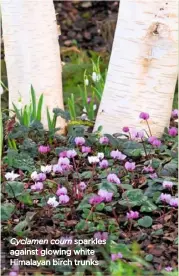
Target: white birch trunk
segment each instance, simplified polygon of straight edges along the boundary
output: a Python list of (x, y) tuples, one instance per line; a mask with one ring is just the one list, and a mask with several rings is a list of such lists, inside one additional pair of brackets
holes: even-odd
[(178, 1), (174, 0), (156, 0), (152, 1), (148, 0), (121, 0), (111, 57), (108, 70), (107, 78), (101, 103), (99, 109), (94, 130), (101, 125), (103, 126), (103, 133), (109, 133), (113, 134), (121, 131), (123, 126), (134, 127), (144, 129), (146, 125), (145, 121), (139, 119), (139, 112), (146, 112), (150, 114), (149, 120), (153, 135), (160, 136), (163, 132), (164, 128), (168, 126), (171, 112), (173, 99), (177, 76), (178, 52), (177, 53), (178, 30)]
[[(21, 96), (24, 104), (29, 104), (30, 100), (30, 85), (32, 84), (36, 92), (37, 98), (43, 93), (44, 95), (44, 103), (42, 119), (45, 128), (47, 128), (46, 105), (51, 110), (57, 106), (63, 109), (63, 103), (62, 88), (60, 51), (58, 43), (58, 35), (55, 12), (52, 0), (1, 0), (2, 19), (3, 31), (3, 36), (5, 47), (5, 57), (7, 69), (9, 89), (9, 105), (12, 106), (12, 102), (17, 103), (19, 97)], [(58, 126), (64, 127), (64, 121), (60, 119), (58, 121)]]

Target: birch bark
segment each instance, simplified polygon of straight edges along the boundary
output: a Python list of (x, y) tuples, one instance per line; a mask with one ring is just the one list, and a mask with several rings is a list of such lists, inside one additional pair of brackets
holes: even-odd
[[(38, 99), (42, 92), (44, 95), (44, 103), (42, 121), (47, 129), (46, 106), (51, 110), (57, 106), (63, 108), (62, 84), (61, 75), (62, 67), (61, 69), (60, 51), (58, 43), (58, 35), (55, 12), (52, 0), (1, 0), (3, 36), (5, 47), (5, 57), (7, 69), (9, 88), (9, 105), (11, 109), (12, 103), (17, 103), (19, 97), (21, 96), (24, 104), (29, 104), (30, 100), (30, 86), (32, 83)], [(58, 121), (58, 126), (64, 127), (64, 121), (60, 119)]]
[(147, 130), (145, 122), (139, 119), (139, 114), (141, 111), (150, 113), (150, 118), (149, 122), (152, 130), (152, 135), (160, 136), (163, 132), (164, 128), (169, 125), (171, 111), (177, 77), (178, 53), (177, 49), (178, 39), (178, 1), (174, 0), (157, 0), (153, 1), (145, 0), (121, 0), (112, 51), (107, 76), (106, 82), (94, 129), (101, 125), (103, 126), (103, 133), (112, 133), (120, 132), (123, 126), (134, 127)]

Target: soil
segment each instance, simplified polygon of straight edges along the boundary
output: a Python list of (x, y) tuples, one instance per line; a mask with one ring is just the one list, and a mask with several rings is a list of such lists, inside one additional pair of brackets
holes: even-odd
[(116, 24), (119, 5), (119, 1), (58, 1), (54, 1), (54, 4), (57, 16), (57, 22), (59, 26), (60, 24), (61, 34), (59, 37), (59, 42), (61, 46), (70, 47), (75, 45), (79, 47), (79, 48), (88, 49), (96, 51), (110, 51), (111, 49)]

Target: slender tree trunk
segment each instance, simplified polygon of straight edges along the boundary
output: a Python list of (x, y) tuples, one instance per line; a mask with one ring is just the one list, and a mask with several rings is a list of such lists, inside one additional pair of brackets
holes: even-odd
[(115, 133), (121, 131), (123, 126), (136, 127), (141, 129), (145, 128), (146, 123), (139, 119), (139, 112), (148, 112), (150, 116), (149, 124), (150, 123), (153, 135), (160, 136), (163, 132), (164, 128), (168, 126), (171, 112), (173, 99), (177, 76), (178, 53), (177, 51), (178, 29), (178, 1), (174, 0), (157, 0), (153, 1), (145, 0), (120, 0), (120, 7), (111, 56), (108, 71), (107, 78), (101, 103), (99, 109), (96, 121), (95, 130), (101, 125), (103, 126), (103, 133)]
[[(21, 96), (24, 104), (28, 104), (30, 101), (30, 85), (32, 84), (36, 92), (37, 97), (38, 99), (42, 92), (44, 95), (44, 107), (42, 121), (47, 128), (46, 111), (46, 106), (48, 106), (50, 110), (55, 107), (63, 108), (63, 103), (62, 88), (60, 51), (58, 43), (58, 35), (55, 12), (52, 0), (1, 0), (3, 31), (3, 36), (5, 47), (5, 57), (7, 69), (9, 89), (9, 105), (12, 106), (12, 102), (17, 103), (19, 97)], [(64, 127), (64, 121), (59, 120), (58, 125)]]

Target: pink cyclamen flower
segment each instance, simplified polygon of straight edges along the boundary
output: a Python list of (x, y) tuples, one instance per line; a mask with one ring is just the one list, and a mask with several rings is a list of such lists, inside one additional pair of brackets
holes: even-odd
[(67, 189), (66, 188), (62, 186), (63, 187), (58, 187), (57, 191), (56, 192), (57, 197), (58, 196), (62, 195), (66, 195), (67, 193)]
[(144, 120), (148, 120), (149, 118), (149, 114), (145, 112), (141, 112), (139, 116), (139, 118), (143, 119)]
[(123, 154), (118, 150), (115, 150), (111, 151), (110, 155), (113, 159), (118, 160), (124, 160), (126, 157), (127, 156)]
[(46, 174), (44, 173), (39, 173), (38, 176), (37, 181), (41, 182), (46, 180)]
[(82, 137), (76, 137), (75, 139), (75, 143), (77, 146), (81, 146), (85, 144), (85, 139)]
[(32, 177), (33, 181), (38, 182), (44, 182), (42, 181), (46, 180), (46, 174), (44, 173), (38, 173), (35, 171), (31, 174), (31, 179)]
[(158, 177), (156, 173), (152, 173), (148, 175), (150, 176), (149, 177), (152, 179), (157, 178)]
[(143, 171), (146, 172), (153, 173), (154, 172), (154, 168), (153, 170), (152, 166), (147, 166), (149, 167), (145, 166), (144, 167)]
[(78, 186), (81, 191), (85, 190), (87, 186), (85, 182), (80, 182), (78, 185)]
[(84, 153), (90, 153), (91, 151), (91, 147), (86, 146), (82, 146), (81, 150), (83, 154)]
[(175, 127), (173, 127), (169, 129), (168, 132), (170, 136), (174, 137), (178, 135), (178, 129)]
[(125, 166), (126, 170), (131, 171), (135, 170), (135, 162), (126, 162), (124, 166)]
[(63, 168), (70, 165), (70, 161), (66, 156), (65, 158), (61, 157), (60, 157), (58, 161), (58, 165), (59, 165)]
[(70, 199), (68, 195), (64, 194), (66, 195), (62, 194), (64, 195), (60, 195), (59, 198), (59, 202), (60, 204), (64, 204), (68, 203)]
[(118, 252), (120, 253), (115, 253), (111, 254), (111, 260), (114, 261), (120, 259), (124, 258), (123, 257), (122, 253)]
[(131, 212), (127, 212), (127, 218), (130, 219), (138, 219), (139, 217), (139, 212), (135, 211), (129, 211)]
[(43, 190), (43, 188), (44, 186), (42, 182), (36, 182), (33, 186), (32, 184), (30, 188), (32, 189), (31, 190), (35, 191), (39, 191)]
[(67, 151), (63, 151), (59, 153), (59, 157), (64, 157), (62, 158), (67, 157)]
[(110, 183), (120, 184), (120, 180), (117, 176), (116, 174), (109, 174), (107, 177), (107, 181), (112, 182)]
[(103, 189), (101, 189), (98, 191), (98, 195), (102, 198), (104, 198), (102, 199), (106, 202), (111, 202), (112, 201), (113, 193), (111, 192), (109, 192)]
[(170, 194), (168, 194), (162, 193), (160, 196), (160, 200), (166, 203), (169, 203), (172, 198)]
[(89, 200), (89, 203), (92, 205), (96, 205), (101, 203), (103, 200), (103, 198), (102, 197), (98, 195), (96, 195), (92, 196)]
[(159, 139), (155, 139), (152, 143), (153, 146), (156, 147), (160, 147), (161, 145), (161, 141)]
[(179, 118), (178, 117), (178, 110), (176, 109), (175, 108), (172, 112), (171, 117), (175, 119)]
[(104, 136), (99, 139), (99, 143), (105, 145), (109, 144), (109, 139), (106, 137)]
[(168, 266), (169, 267), (165, 267), (165, 270), (168, 272), (170, 272), (174, 269), (172, 267)]
[(167, 189), (171, 189), (173, 186), (173, 182), (169, 181), (164, 181), (162, 185), (163, 185), (163, 187)]
[(56, 173), (63, 173), (63, 169), (59, 164), (55, 164), (54, 166), (53, 164), (53, 172)]
[(42, 154), (48, 153), (50, 151), (50, 147), (49, 146), (45, 146), (41, 145), (38, 147), (38, 151)]
[(176, 207), (177, 209), (178, 205), (178, 198), (171, 198), (169, 202), (169, 205), (173, 207)]
[(144, 131), (142, 129), (141, 131), (137, 131), (136, 139), (137, 138), (142, 139), (144, 136)]
[(12, 268), (13, 271), (18, 272), (19, 270), (19, 265), (13, 265)]
[(123, 127), (122, 131), (123, 129), (123, 133), (124, 131), (125, 133), (129, 132), (129, 127)]
[(130, 131), (130, 138), (133, 140), (138, 140), (143, 138), (144, 136), (144, 131), (142, 130), (138, 131), (137, 129), (133, 128), (131, 128)]
[(109, 165), (108, 161), (104, 159), (99, 163), (100, 168), (102, 169), (106, 169)]
[(73, 148), (72, 150), (68, 150), (67, 153), (67, 157), (70, 158), (74, 158), (77, 154), (77, 153)]
[(11, 271), (9, 274), (9, 276), (18, 276), (18, 273), (15, 271)]
[(94, 238), (98, 240), (105, 240), (105, 242), (108, 238), (108, 232), (97, 232), (94, 234)]
[(148, 139), (148, 141), (151, 145), (154, 141), (155, 140), (158, 138), (154, 136), (150, 136)]

